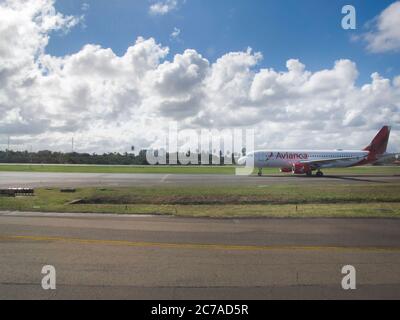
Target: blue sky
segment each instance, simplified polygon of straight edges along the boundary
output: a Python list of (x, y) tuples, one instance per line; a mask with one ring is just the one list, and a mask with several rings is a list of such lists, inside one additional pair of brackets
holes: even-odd
[[(253, 128), (257, 134), (257, 148), (356, 148), (367, 145), (382, 125), (392, 125), (391, 145), (397, 149), (400, 144), (400, 0), (154, 0), (0, 0), (0, 112), (0, 148), (7, 135), (19, 136), (21, 151), (29, 144), (35, 149), (70, 150), (71, 136), (76, 137), (76, 150), (90, 152), (129, 151), (131, 146), (160, 147), (169, 123), (176, 121), (182, 129), (194, 128), (198, 129)], [(349, 31), (342, 28), (342, 7), (351, 3), (357, 10), (357, 30)], [(178, 37), (172, 37), (174, 30), (180, 30)]]
[[(394, 1), (388, 0), (356, 0), (352, 1), (310, 0), (254, 0), (250, 1), (240, 0), (188, 0), (181, 2), (177, 9), (163, 15), (151, 15), (148, 8), (155, 1), (143, 0), (116, 0), (112, 1), (104, 0), (58, 0), (55, 5), (57, 10), (65, 14), (77, 15), (85, 13), (85, 24), (72, 29), (69, 34), (53, 34), (46, 50), (53, 55), (63, 55), (77, 52), (87, 43), (99, 44), (103, 47), (112, 48), (115, 53), (122, 55), (128, 46), (132, 45), (138, 36), (153, 37), (161, 44), (170, 48), (170, 55), (183, 52), (186, 48), (193, 48), (209, 60), (213, 61), (228, 52), (245, 50), (248, 46), (263, 54), (264, 58), (259, 67), (271, 67), (277, 70), (285, 70), (286, 61), (291, 58), (299, 59), (311, 71), (332, 67), (334, 60), (346, 58), (356, 62), (360, 74), (358, 84), (369, 82), (371, 73), (378, 72), (389, 79), (400, 73), (400, 61), (397, 52), (371, 53), (366, 50), (363, 41), (351, 41), (352, 35), (360, 35), (366, 31), (366, 24), (379, 14)], [(352, 31), (341, 29), (341, 8), (347, 4), (353, 4), (357, 11), (357, 30)], [(175, 27), (180, 29), (179, 42), (170, 38)], [(88, 10), (82, 11), (82, 3), (90, 4)]]

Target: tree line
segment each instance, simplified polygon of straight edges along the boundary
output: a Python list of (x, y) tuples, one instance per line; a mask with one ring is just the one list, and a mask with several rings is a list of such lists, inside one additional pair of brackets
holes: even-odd
[[(91, 154), (87, 153), (69, 152), (71, 153), (56, 152), (45, 150), (36, 152), (22, 151), (15, 151), (8, 150), (4, 151), (0, 151), (0, 163), (37, 164), (65, 164), (110, 165), (149, 165), (146, 156), (147, 150), (141, 150), (138, 154), (128, 153), (117, 153)], [(224, 156), (220, 150), (219, 155), (209, 155), (208, 160), (207, 165), (224, 165)], [(197, 154), (198, 164), (201, 165), (201, 154)], [(232, 163), (235, 163), (235, 159), (232, 154)], [(167, 160), (171, 156), (167, 153)]]

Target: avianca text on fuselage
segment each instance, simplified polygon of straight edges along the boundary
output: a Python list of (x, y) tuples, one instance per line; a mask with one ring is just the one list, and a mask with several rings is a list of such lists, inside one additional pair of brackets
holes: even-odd
[(269, 167), (281, 168), (281, 172), (290, 172), (294, 174), (303, 174), (312, 175), (312, 171), (317, 171), (317, 176), (323, 176), (322, 168), (348, 167), (369, 164), (382, 160), (388, 157), (395, 156), (386, 152), (390, 134), (390, 126), (384, 126), (379, 132), (368, 146), (361, 150), (268, 150), (264, 150), (251, 152), (244, 157), (240, 158), (238, 162), (241, 165), (252, 166), (259, 169), (259, 175), (262, 175), (262, 168)]
[(272, 151), (269, 157), (270, 158), (276, 157), (275, 158), (275, 159), (279, 159), (298, 160), (307, 160), (309, 157), (307, 153), (296, 153), (282, 152), (278, 152), (274, 154)]

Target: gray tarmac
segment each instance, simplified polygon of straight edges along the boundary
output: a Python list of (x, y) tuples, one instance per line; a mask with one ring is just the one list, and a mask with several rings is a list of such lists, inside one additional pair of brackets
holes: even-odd
[[(400, 220), (390, 219), (204, 219), (144, 216), (120, 216), (110, 215), (1, 212), (0, 220), (0, 299), (241, 299), (400, 299)], [(44, 265), (54, 265), (57, 273), (57, 290), (47, 292), (41, 288), (41, 270)], [(352, 265), (356, 268), (357, 289), (349, 291), (341, 289), (342, 269), (346, 265)]]
[(400, 182), (400, 175), (357, 175), (335, 176), (326, 176), (322, 178), (287, 175), (266, 175), (261, 177), (253, 176), (217, 175), (213, 174), (209, 175), (191, 174), (107, 174), (85, 173), (43, 173), (21, 172), (0, 172), (0, 188), (13, 187), (65, 187), (94, 186), (150, 186), (170, 185), (189, 186), (203, 186), (214, 185), (218, 186), (231, 185), (260, 185), (283, 184), (335, 184), (396, 183)]

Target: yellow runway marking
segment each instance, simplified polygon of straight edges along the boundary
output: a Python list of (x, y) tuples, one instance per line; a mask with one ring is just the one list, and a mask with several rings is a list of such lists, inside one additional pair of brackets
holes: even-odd
[(400, 252), (400, 247), (356, 247), (334, 246), (298, 246), (276, 245), (239, 245), (217, 244), (173, 243), (149, 242), (140, 242), (117, 240), (105, 240), (85, 239), (58, 237), (34, 236), (15, 236), (0, 236), (0, 241), (11, 241), (9, 240), (21, 241), (25, 240), (37, 242), (63, 242), (85, 244), (122, 246), (135, 247), (160, 248), (185, 249), (197, 249), (220, 250), (258, 251), (286, 250), (305, 251), (324, 251), (328, 250), (333, 251), (365, 251), (388, 252)]

